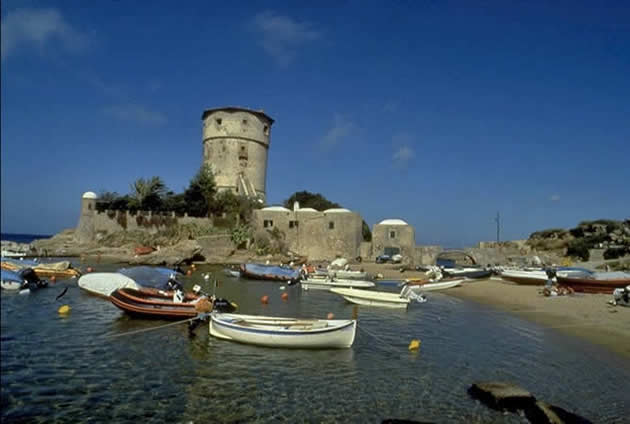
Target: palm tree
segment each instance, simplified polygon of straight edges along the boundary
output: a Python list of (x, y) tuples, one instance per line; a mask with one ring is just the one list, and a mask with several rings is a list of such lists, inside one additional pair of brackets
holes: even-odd
[(140, 178), (131, 185), (131, 192), (130, 196), (132, 200), (132, 206), (141, 209), (154, 209), (160, 205), (163, 197), (167, 190), (166, 186), (159, 176), (155, 176), (148, 179)]

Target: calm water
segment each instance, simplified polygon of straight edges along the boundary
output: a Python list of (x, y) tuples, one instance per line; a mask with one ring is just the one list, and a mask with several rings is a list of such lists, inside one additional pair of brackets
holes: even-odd
[[(359, 331), (353, 348), (345, 350), (311, 351), (280, 350), (242, 345), (209, 337), (206, 325), (197, 329), (197, 337), (189, 339), (186, 324), (130, 335), (123, 333), (167, 324), (163, 321), (131, 319), (107, 301), (84, 293), (71, 281), (64, 281), (28, 296), (2, 292), (1, 307), (1, 398), (3, 422), (198, 422), (355, 422), (376, 423), (388, 417), (443, 422), (525, 422), (520, 416), (495, 412), (471, 400), (465, 391), (474, 380), (497, 380), (517, 382), (542, 399), (574, 411), (596, 422), (628, 422), (630, 367), (627, 362), (608, 352), (511, 316), (441, 294), (430, 294), (428, 303), (413, 305), (407, 312), (368, 308), (359, 308)], [(235, 280), (220, 276), (223, 282), (216, 293), (238, 303), (242, 313), (323, 318), (330, 311), (338, 318), (352, 317), (353, 307), (334, 295), (323, 291), (302, 291), (298, 286), (280, 290), (282, 284)], [(72, 314), (64, 318), (55, 312), (63, 303), (72, 306)], [(406, 348), (412, 339), (421, 339), (421, 350), (415, 354)], [(199, 271), (186, 281), (189, 286), (200, 281)], [(262, 305), (259, 300), (264, 293), (270, 296), (270, 305)], [(97, 271), (115, 270), (115, 266), (94, 265)], [(69, 286), (67, 294), (56, 302), (54, 297)], [(279, 296), (286, 291), (290, 299), (284, 303)]]
[(13, 241), (19, 243), (30, 243), (35, 240), (40, 239), (46, 238), (50, 238), (52, 236), (46, 235), (25, 234), (11, 233), (2, 233), (0, 236), (1, 241)]

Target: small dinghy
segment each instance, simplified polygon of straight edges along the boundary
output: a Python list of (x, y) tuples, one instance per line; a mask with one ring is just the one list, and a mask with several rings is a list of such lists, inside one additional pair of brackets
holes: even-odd
[(197, 291), (176, 296), (182, 291), (168, 292), (156, 289), (144, 288), (140, 290), (129, 288), (123, 288), (115, 291), (110, 295), (110, 300), (115, 306), (132, 315), (148, 318), (177, 319), (193, 318), (202, 313), (209, 312), (214, 309), (227, 312), (236, 310), (234, 305), (224, 299), (214, 299)]
[(212, 313), (210, 318), (209, 333), (213, 336), (221, 339), (256, 345), (281, 348), (309, 348), (313, 349), (346, 348), (351, 347), (355, 339), (357, 320), (337, 320), (290, 318), (220, 313)]
[(300, 271), (293, 268), (269, 265), (248, 263), (240, 265), (240, 276), (250, 279), (287, 282), (294, 282), (299, 280), (301, 276)]

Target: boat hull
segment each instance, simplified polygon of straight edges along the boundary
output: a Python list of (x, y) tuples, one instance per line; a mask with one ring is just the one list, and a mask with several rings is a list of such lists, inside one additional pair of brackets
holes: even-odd
[(314, 289), (319, 290), (329, 290), (332, 288), (371, 288), (375, 286), (375, 283), (367, 281), (355, 280), (340, 280), (330, 281), (314, 279), (313, 280), (305, 280), (300, 283), (303, 289), (306, 290)]
[(343, 297), (347, 301), (351, 303), (360, 305), (393, 308), (407, 308), (410, 302), (410, 299), (402, 297), (397, 293), (386, 292), (354, 289), (331, 289), (330, 291)]
[(415, 291), (421, 291), (419, 292), (430, 291), (443, 290), (459, 286), (465, 281), (465, 278), (458, 278), (456, 279), (451, 279), (446, 281), (442, 280), (437, 282), (421, 283), (415, 283), (412, 281), (405, 283)]
[(623, 288), (630, 285), (630, 278), (605, 280), (581, 278), (563, 277), (557, 276), (558, 284), (571, 287), (575, 292), (592, 293), (613, 294), (614, 290), (619, 288)]
[[(127, 288), (123, 288), (115, 291), (109, 297), (110, 301), (116, 306), (125, 312), (133, 315), (151, 318), (174, 319), (183, 319), (196, 317), (199, 313), (196, 308), (196, 304), (191, 302), (175, 303), (166, 291), (162, 293), (155, 289), (146, 289), (138, 290)], [(187, 295), (188, 300), (195, 297)]]
[(316, 349), (337, 348), (347, 348), (352, 346), (356, 333), (356, 320), (306, 320), (287, 318), (263, 317), (229, 314), (212, 314), (209, 327), (209, 334), (220, 339), (255, 345), (278, 348)]
[(248, 279), (261, 280), (287, 282), (292, 281), (296, 281), (300, 279), (300, 275), (299, 271), (276, 266), (261, 265), (255, 264), (242, 264), (240, 268), (240, 276)]

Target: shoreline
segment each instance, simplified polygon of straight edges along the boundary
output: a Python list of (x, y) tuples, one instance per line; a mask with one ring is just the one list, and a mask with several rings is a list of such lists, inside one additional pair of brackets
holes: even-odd
[(523, 319), (540, 325), (546, 328), (553, 329), (603, 347), (626, 359), (630, 359), (630, 308), (620, 306), (614, 307), (606, 303), (612, 299), (612, 295), (602, 294), (577, 294), (569, 296), (546, 297), (538, 293), (542, 286), (523, 286), (490, 279), (464, 283), (464, 285), (442, 292), (451, 296), (489, 306), (515, 315)]

